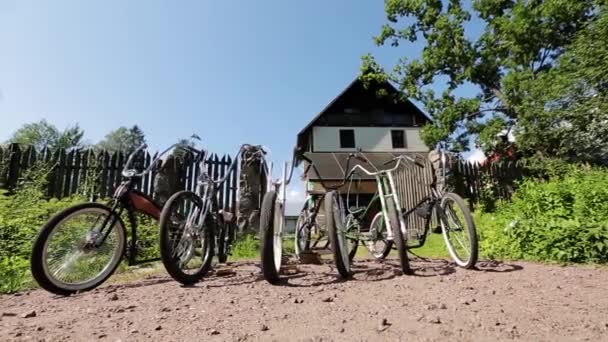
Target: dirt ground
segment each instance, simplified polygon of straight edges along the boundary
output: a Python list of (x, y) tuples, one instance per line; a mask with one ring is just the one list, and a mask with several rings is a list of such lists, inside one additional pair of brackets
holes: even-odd
[(122, 285), (105, 285), (93, 291), (69, 297), (57, 297), (40, 290), (0, 297), (0, 341), (51, 341), (68, 340), (135, 341), (146, 340), (169, 341), (400, 341), (500, 341), (505, 340), (550, 341), (608, 340), (608, 267), (566, 267), (521, 263), (516, 264), (480, 262), (478, 270), (468, 271), (455, 268), (453, 264), (442, 260), (415, 260), (412, 264), (417, 274), (413, 276), (398, 275), (396, 259), (384, 263), (357, 261), (353, 280), (339, 281), (332, 265), (298, 265), (299, 272), (293, 275), (281, 286), (270, 285), (261, 278), (257, 262), (243, 262), (229, 265), (237, 273), (228, 275), (212, 275), (194, 287), (185, 288), (164, 275), (151, 277)]

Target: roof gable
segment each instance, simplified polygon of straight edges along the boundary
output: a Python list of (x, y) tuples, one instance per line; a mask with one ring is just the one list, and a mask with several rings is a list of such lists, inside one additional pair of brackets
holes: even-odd
[[(312, 127), (317, 125), (330, 126), (344, 126), (345, 121), (350, 126), (365, 126), (370, 125), (370, 119), (374, 121), (373, 125), (382, 126), (391, 124), (383, 123), (383, 118), (375, 114), (389, 113), (395, 117), (401, 116), (399, 124), (405, 126), (413, 126), (405, 118), (414, 117), (413, 121), (418, 127), (432, 120), (408, 99), (403, 99), (398, 90), (389, 82), (370, 84), (367, 88), (358, 76), (335, 98), (301, 130), (298, 136), (298, 146), (303, 147), (308, 144), (308, 134)], [(378, 90), (386, 90), (387, 96), (378, 96)]]

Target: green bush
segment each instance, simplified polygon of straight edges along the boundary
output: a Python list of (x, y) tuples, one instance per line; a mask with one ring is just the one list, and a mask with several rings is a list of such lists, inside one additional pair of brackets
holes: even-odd
[(16, 256), (10, 257), (0, 257), (0, 293), (12, 293), (32, 286), (33, 284), (29, 269), (29, 260), (22, 257)]
[(504, 259), (523, 259), (543, 261), (586, 263), (604, 262), (608, 261), (608, 220), (605, 216), (608, 212), (608, 169), (570, 166), (567, 171), (560, 170), (559, 174), (544, 181), (536, 179), (528, 179), (522, 182), (510, 203), (500, 202), (494, 213), (477, 213), (476, 218), (481, 240), (482, 249), (486, 257)]
[(29, 260), (33, 242), (41, 228), (51, 216), (66, 208), (85, 200), (79, 196), (59, 200), (55, 199), (46, 200), (43, 189), (46, 184), (46, 172), (47, 168), (43, 165), (39, 165), (31, 170), (24, 176), (24, 180), (13, 194), (8, 195), (6, 191), (0, 191), (0, 292), (12, 292), (31, 285), (32, 281), (29, 269)]
[(254, 234), (246, 234), (235, 241), (234, 246), (232, 252), (232, 258), (237, 259), (250, 259), (259, 257), (260, 253), (260, 240), (256, 238)]

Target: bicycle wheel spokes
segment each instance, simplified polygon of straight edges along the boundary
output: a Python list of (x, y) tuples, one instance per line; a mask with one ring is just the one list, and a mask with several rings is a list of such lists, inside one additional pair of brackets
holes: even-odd
[[(86, 287), (88, 283), (104, 276), (107, 272), (111, 272), (112, 265), (118, 262), (117, 258), (121, 258), (122, 248), (118, 221), (111, 227), (108, 218), (109, 212), (95, 208), (89, 208), (74, 213), (61, 221), (53, 231), (46, 242), (43, 258), (43, 265), (52, 282), (62, 287)], [(102, 244), (96, 247), (101, 241), (104, 233), (109, 230), (108, 235)], [(106, 227), (101, 226), (105, 223)]]
[(200, 214), (202, 208), (199, 203), (193, 200), (189, 197), (184, 196), (180, 198), (179, 203), (172, 203), (170, 215), (170, 224), (168, 232), (169, 244), (172, 247), (170, 252), (175, 264), (185, 275), (192, 275), (197, 273), (203, 266), (209, 244), (204, 240), (208, 238), (204, 231), (210, 228), (202, 224), (198, 223)]

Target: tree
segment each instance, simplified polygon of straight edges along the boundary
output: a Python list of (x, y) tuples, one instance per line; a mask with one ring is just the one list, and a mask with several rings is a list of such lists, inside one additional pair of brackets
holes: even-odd
[(132, 152), (146, 142), (144, 133), (136, 124), (133, 127), (129, 128), (124, 127), (124, 126), (112, 131), (105, 136), (105, 139), (98, 143), (96, 147), (99, 149), (115, 152), (121, 152), (128, 154)]
[(608, 11), (602, 10), (595, 21), (589, 23), (577, 36), (573, 43), (569, 45), (557, 64), (553, 69), (522, 85), (524, 89), (529, 89), (529, 95), (522, 100), (518, 123), (523, 129), (519, 129), (519, 135), (527, 154), (537, 154), (556, 157), (570, 161), (586, 161), (595, 163), (608, 164), (608, 62)]
[[(385, 9), (388, 21), (374, 41), (379, 45), (391, 44), (394, 48), (405, 42), (423, 41), (424, 45), (422, 56), (415, 60), (399, 59), (392, 72), (387, 72), (369, 55), (363, 57), (363, 69), (374, 69), (374, 73), (362, 75), (365, 81), (389, 80), (398, 84), (404, 95), (421, 102), (435, 121), (422, 129), (422, 137), (426, 144), (432, 146), (445, 141), (452, 150), (462, 151), (467, 149), (470, 137), (474, 137), (485, 150), (499, 151), (506, 147), (496, 143), (496, 134), (507, 129), (513, 129), (519, 147), (526, 151), (551, 151), (555, 146), (547, 146), (546, 141), (526, 140), (527, 136), (538, 130), (534, 116), (542, 112), (548, 102), (532, 101), (533, 96), (541, 87), (540, 79), (545, 80), (558, 66), (562, 56), (584, 30), (604, 12), (605, 0), (474, 0), (469, 8), (460, 0), (385, 0)], [(483, 32), (476, 37), (468, 31), (473, 17), (482, 24)], [(462, 88), (471, 87), (477, 90), (473, 96), (463, 96)], [(529, 112), (531, 105), (536, 109)]]
[(63, 131), (59, 131), (56, 126), (53, 125), (44, 120), (37, 122), (26, 124), (14, 132), (8, 143), (16, 143), (24, 145), (30, 145), (39, 150), (45, 147), (54, 148), (61, 148), (65, 149), (80, 148), (84, 146), (82, 139), (84, 135), (84, 131), (76, 124), (67, 128)]

